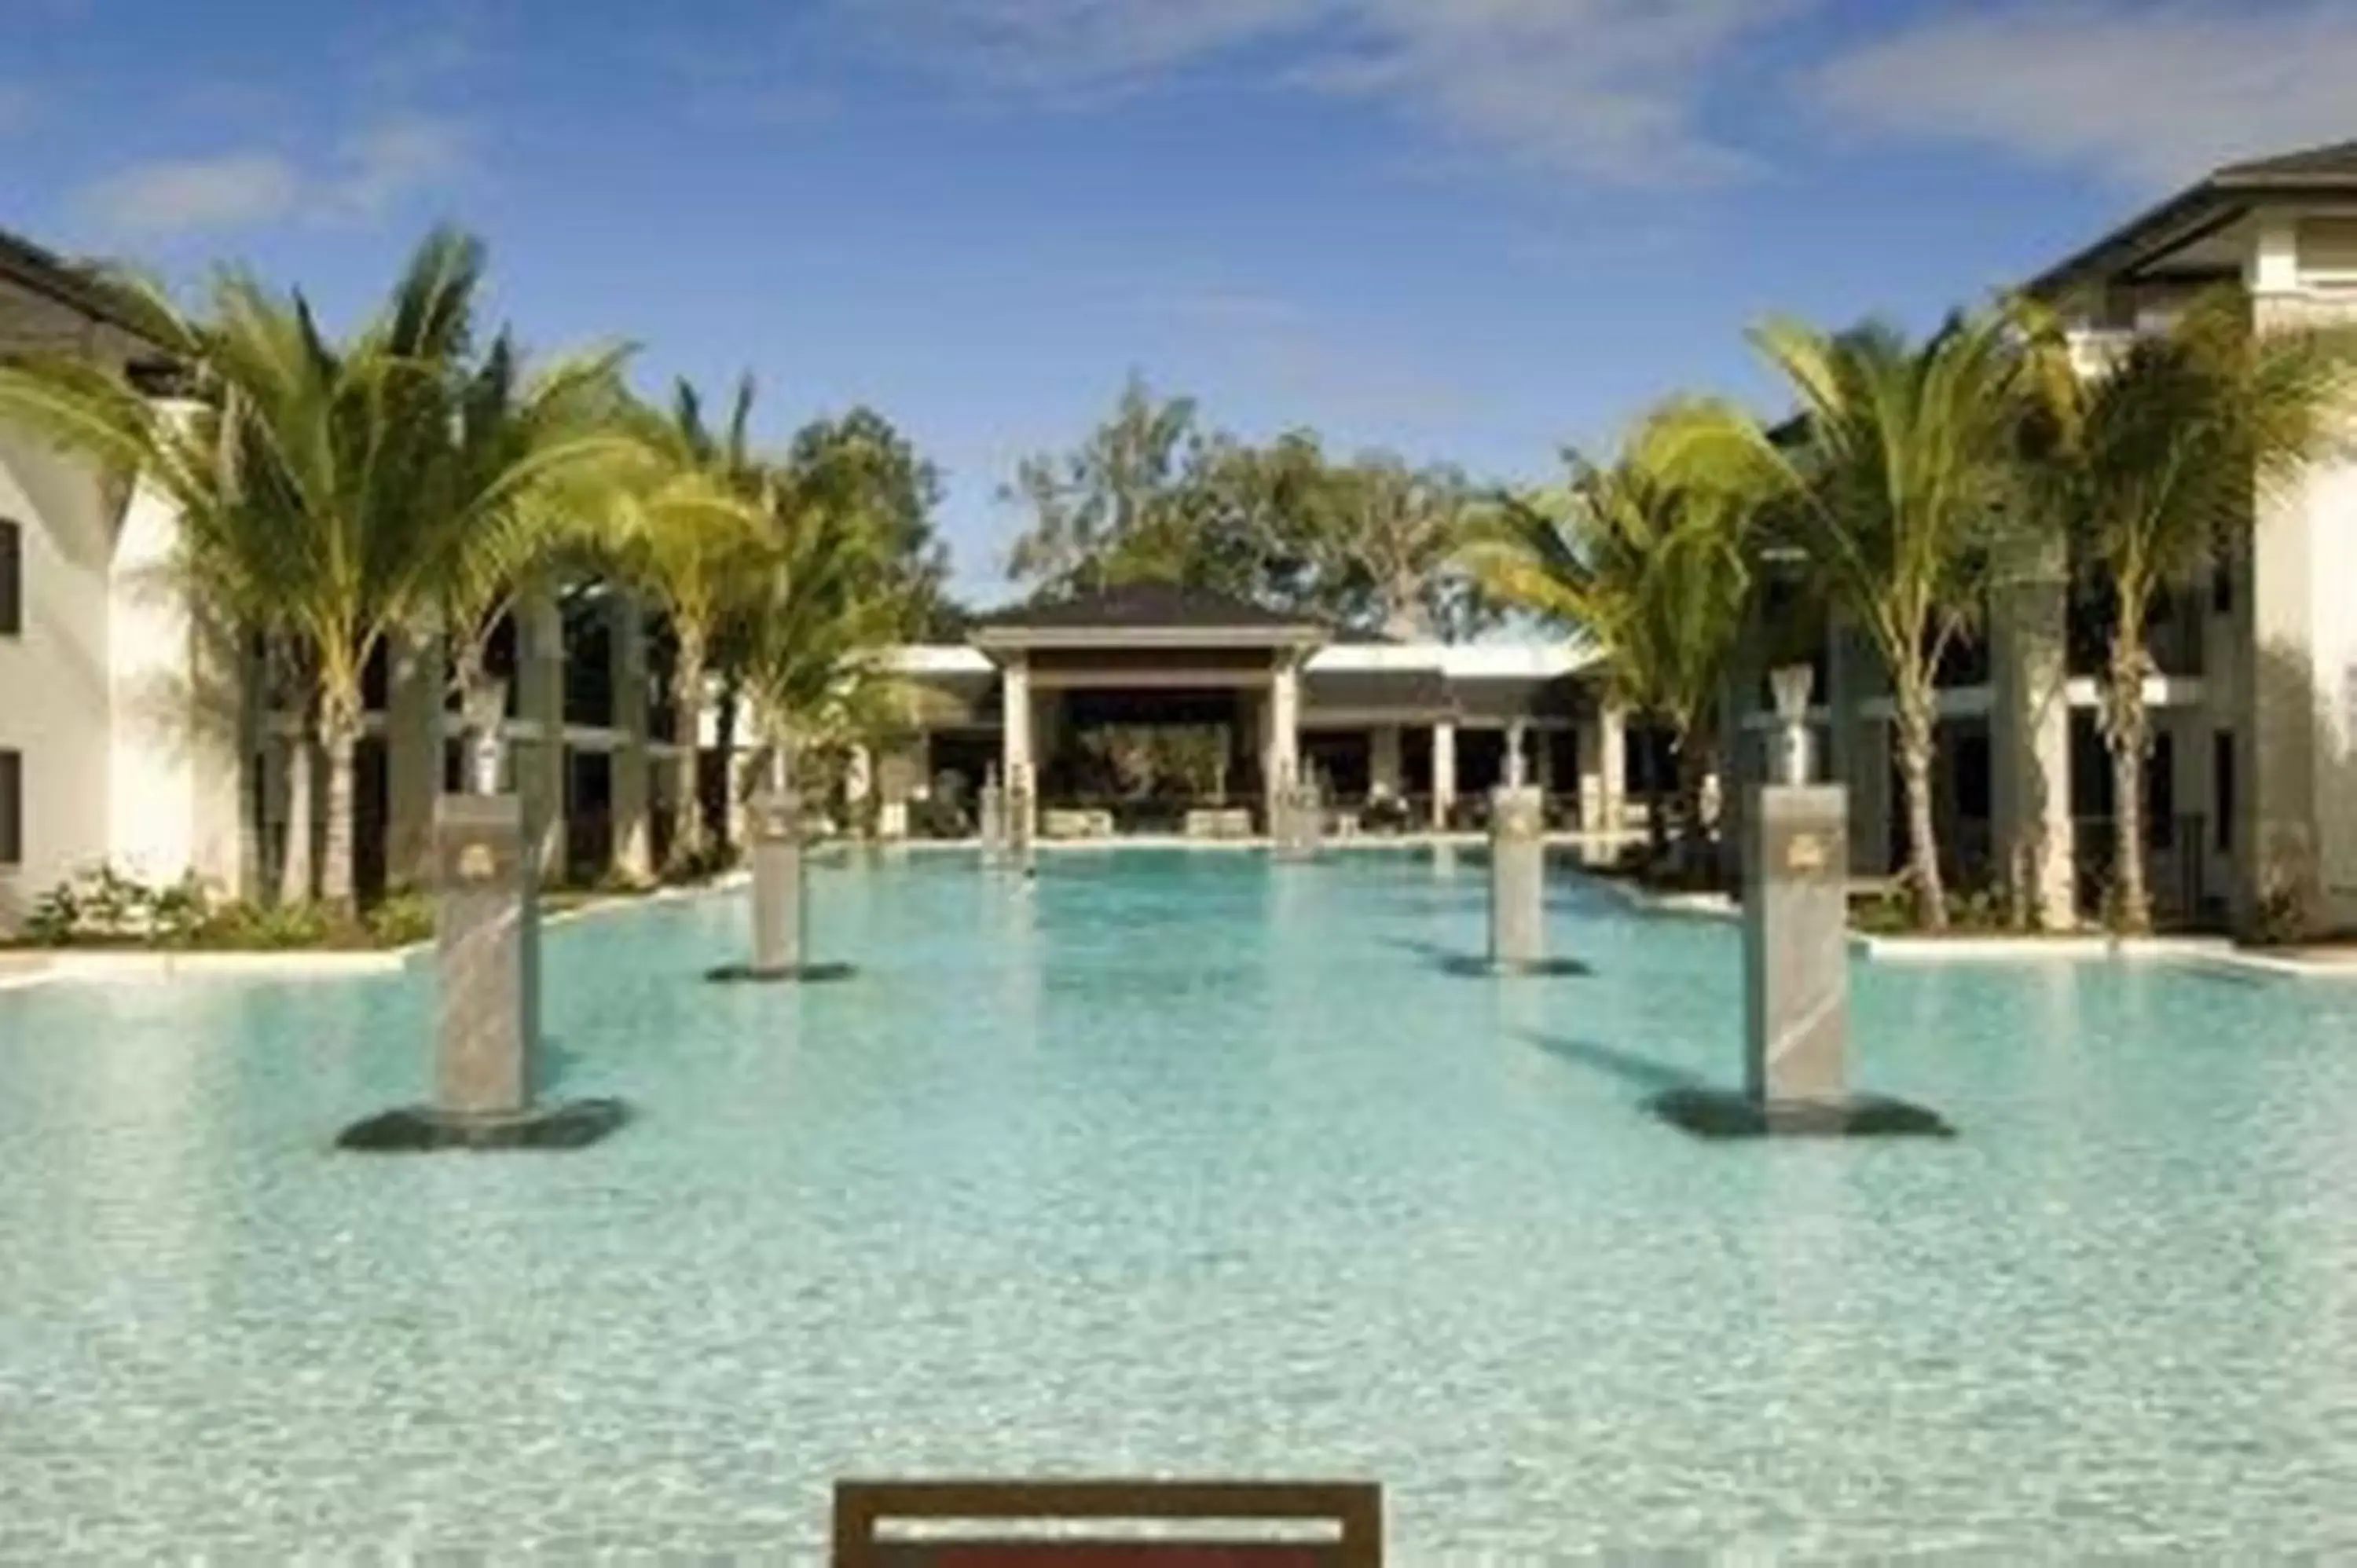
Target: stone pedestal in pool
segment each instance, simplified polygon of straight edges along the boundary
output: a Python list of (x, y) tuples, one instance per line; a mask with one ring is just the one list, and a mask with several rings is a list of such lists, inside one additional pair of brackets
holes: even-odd
[(1276, 791), (1274, 800), (1275, 821), (1271, 824), (1273, 851), (1278, 860), (1299, 862), (1316, 858), (1323, 841), (1322, 800), (1315, 785), (1307, 782)]
[(1785, 718), (1783, 782), (1754, 788), (1747, 814), (1743, 924), (1746, 994), (1744, 1088), (1739, 1095), (1697, 1088), (1673, 1090), (1653, 1101), (1658, 1113), (1685, 1130), (1706, 1137), (1918, 1135), (1951, 1136), (1953, 1131), (1936, 1113), (1907, 1102), (1850, 1093), (1848, 1087), (1847, 790), (1841, 786), (1808, 784), (1804, 670), (1777, 674), (1778, 704)]
[(1549, 960), (1545, 947), (1544, 791), (1514, 780), (1493, 790), (1490, 800), (1488, 970), (1501, 974), (1574, 974), (1585, 972), (1585, 966), (1569, 960)]
[(576, 1148), (604, 1136), (627, 1120), (627, 1108), (611, 1099), (536, 1104), (533, 1069), (540, 1027), (539, 919), (535, 865), (518, 796), (447, 795), (436, 803), (435, 821), (436, 1021), (435, 1094), (431, 1104), (391, 1111), (347, 1127), (337, 1141), (346, 1149), (395, 1152), (457, 1148)]
[(1007, 843), (1007, 816), (1004, 793), (995, 767), (987, 769), (979, 793), (977, 828), (985, 865), (996, 865), (1005, 863)]
[(849, 972), (847, 966), (809, 964), (805, 951), (805, 879), (801, 827), (802, 807), (800, 793), (790, 788), (771, 788), (749, 802), (751, 845), (750, 926), (751, 955), (749, 962), (722, 966), (708, 972), (707, 979), (722, 982), (782, 983), (841, 978)]
[(1031, 791), (1019, 780), (1006, 797), (1006, 837), (1005, 864), (1027, 876), (1034, 871), (1036, 859), (1034, 829), (1036, 819)]

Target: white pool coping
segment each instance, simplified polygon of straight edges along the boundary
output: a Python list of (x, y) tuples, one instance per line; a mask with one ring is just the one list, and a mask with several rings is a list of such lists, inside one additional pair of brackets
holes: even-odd
[[(2357, 981), (2357, 961), (2320, 961), (2241, 948), (2226, 938), (2167, 936), (2125, 939), (2099, 931), (2049, 935), (1920, 936), (1852, 931), (1851, 949), (1872, 961), (1927, 966), (2065, 961), (2164, 962), (2236, 977)], [(1731, 922), (1741, 918), (1740, 908), (1724, 893), (1656, 893), (1622, 881), (1607, 884), (1633, 903), (1653, 911)]]

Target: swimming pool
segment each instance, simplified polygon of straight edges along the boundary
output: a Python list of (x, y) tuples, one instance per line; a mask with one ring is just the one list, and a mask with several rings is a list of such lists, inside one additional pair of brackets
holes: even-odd
[(813, 871), (813, 944), (861, 975), (808, 989), (707, 986), (698, 975), (742, 947), (742, 895), (604, 916), (549, 933), (546, 1028), (565, 1092), (625, 1095), (642, 1116), (610, 1142), (577, 1154), (399, 1158), (332, 1153), (342, 1124), (423, 1091), (427, 980), (51, 987), (0, 997), (0, 1558), (283, 1557), (299, 1552), (739, 1552), (802, 1561), (819, 1551), (836, 1476), (1062, 1472), (1372, 1477), (1384, 1483), (1395, 1559), (1699, 1547), (1767, 1554), (2357, 1552), (2357, 1003), (2342, 989), (2072, 962), (1855, 972), (1861, 1080), (1943, 1110), (1964, 1133), (1953, 1144), (1706, 1145), (1654, 1123), (1638, 1102), (1684, 1075), (1733, 1081), (1740, 1047), (1739, 940), (1732, 927), (1636, 914), (1591, 882), (1552, 885), (1550, 941), (1594, 974), (1501, 983), (1448, 972), (1482, 942), (1482, 870), (1476, 859), (1370, 853), (1292, 867), (1238, 852), (1049, 855), (1031, 892), (954, 855), (850, 861)]

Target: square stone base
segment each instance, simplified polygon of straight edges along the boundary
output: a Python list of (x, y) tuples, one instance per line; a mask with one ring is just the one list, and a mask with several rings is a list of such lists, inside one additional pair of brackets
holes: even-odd
[(769, 967), (742, 963), (724, 965), (706, 971), (705, 980), (717, 983), (813, 983), (848, 979), (856, 972), (853, 965), (841, 962), (823, 962)]
[(1956, 1130), (1934, 1111), (1905, 1101), (1863, 1094), (1826, 1100), (1762, 1101), (1738, 1091), (1679, 1087), (1652, 1098), (1646, 1106), (1657, 1118), (1693, 1136), (1712, 1141), (1787, 1137), (1835, 1139), (1903, 1137), (1952, 1139)]
[(508, 1116), (460, 1116), (425, 1106), (397, 1108), (350, 1125), (337, 1137), (338, 1149), (385, 1153), (424, 1153), (457, 1149), (473, 1151), (576, 1149), (597, 1143), (621, 1128), (630, 1118), (630, 1106), (618, 1099), (596, 1099), (546, 1104)]

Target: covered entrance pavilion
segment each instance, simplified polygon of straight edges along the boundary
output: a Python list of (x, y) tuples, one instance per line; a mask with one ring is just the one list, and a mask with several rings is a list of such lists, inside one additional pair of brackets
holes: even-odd
[(1002, 612), (973, 623), (968, 640), (999, 674), (1000, 775), (1010, 789), (1027, 789), (1033, 811), (1086, 822), (1096, 832), (1177, 829), (1205, 811), (1245, 832), (1265, 832), (1275, 789), (1301, 774), (1304, 668), (1329, 634), (1319, 623), (1223, 597), (1160, 585), (1137, 585), (1071, 601)]

